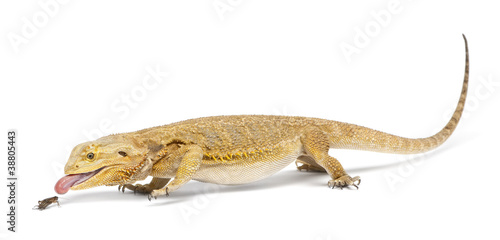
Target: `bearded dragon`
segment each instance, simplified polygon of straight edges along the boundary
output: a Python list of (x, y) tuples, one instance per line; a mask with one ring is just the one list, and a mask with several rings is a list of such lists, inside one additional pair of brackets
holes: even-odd
[[(443, 144), (454, 131), (461, 117), (466, 99), (468, 84), (469, 62), (467, 41), (464, 35), (465, 45), (465, 71), (461, 94), (457, 106), (451, 119), (442, 130), (430, 137), (413, 139), (401, 137), (353, 124), (316, 118), (301, 117), (253, 115), (219, 116), (198, 118), (132, 132), (106, 136), (90, 142), (81, 143), (74, 148), (64, 169), (66, 175), (55, 184), (55, 191), (61, 195), (71, 190), (78, 190), (105, 185), (109, 186), (118, 185), (118, 189), (122, 191), (126, 189), (147, 194), (149, 199), (172, 193), (191, 180), (220, 184), (243, 184), (256, 181), (270, 176), (295, 161), (299, 170), (307, 170), (325, 172), (332, 178), (327, 182), (330, 188), (358, 187), (361, 178), (349, 176), (337, 159), (328, 154), (329, 149), (355, 149), (389, 153), (410, 154), (426, 152)], [(152, 175), (152, 181), (145, 185), (133, 183), (147, 178)]]

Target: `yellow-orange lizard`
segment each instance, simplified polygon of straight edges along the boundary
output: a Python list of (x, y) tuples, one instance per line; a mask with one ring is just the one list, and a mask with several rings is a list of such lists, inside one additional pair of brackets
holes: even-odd
[[(119, 185), (119, 190), (129, 189), (134, 191), (148, 194), (149, 199), (162, 195), (167, 195), (191, 180), (221, 184), (244, 184), (268, 177), (295, 161), (300, 164), (299, 169), (327, 172), (331, 179), (327, 182), (330, 188), (353, 186), (358, 187), (361, 178), (349, 176), (337, 159), (328, 155), (329, 148), (342, 149), (353, 149), (402, 154), (420, 153), (436, 148), (448, 139), (456, 127), (463, 111), (467, 93), (468, 83), (469, 62), (467, 41), (464, 35), (466, 55), (464, 80), (459, 102), (451, 119), (443, 129), (434, 135), (426, 138), (411, 139), (397, 136), (357, 125), (323, 119), (303, 117), (248, 115), (204, 117), (146, 129), (134, 132), (111, 135), (77, 145), (73, 150), (65, 168), (66, 176), (60, 179), (55, 186), (56, 193), (65, 194), (69, 189), (78, 190), (104, 185), (108, 186)], [(149, 176), (154, 177), (148, 185), (132, 184), (139, 180), (143, 180)]]

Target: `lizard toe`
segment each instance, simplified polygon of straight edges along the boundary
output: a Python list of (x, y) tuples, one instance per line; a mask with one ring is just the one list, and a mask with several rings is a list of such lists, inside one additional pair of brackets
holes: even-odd
[(361, 181), (359, 176), (353, 177), (348, 176), (350, 175), (344, 175), (344, 176), (328, 181), (328, 187), (332, 188), (333, 189), (336, 187), (343, 189), (344, 187), (353, 186), (359, 189), (358, 185), (360, 184), (360, 180)]
[(152, 198), (157, 199), (157, 197), (162, 195), (169, 196), (168, 192), (166, 188), (162, 189), (156, 189), (152, 191), (148, 194), (148, 199), (150, 202)]

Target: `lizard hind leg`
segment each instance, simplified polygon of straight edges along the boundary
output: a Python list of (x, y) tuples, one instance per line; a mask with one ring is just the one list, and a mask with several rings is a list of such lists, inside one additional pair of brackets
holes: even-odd
[[(302, 138), (302, 143), (307, 156), (313, 159), (317, 165), (321, 166), (328, 173), (332, 179), (328, 181), (328, 187), (333, 188), (337, 187), (343, 189), (344, 187), (353, 186), (357, 188), (361, 181), (359, 176), (354, 177), (350, 177), (346, 172), (338, 160), (328, 155), (329, 145), (329, 139), (327, 133), (324, 132), (318, 129), (312, 128), (307, 131)], [(304, 162), (304, 158), (299, 158), (298, 161)], [(315, 165), (306, 162), (306, 164)]]
[(296, 166), (299, 171), (306, 170), (304, 171), (322, 172), (326, 172), (326, 170), (314, 161), (314, 159), (308, 156), (302, 155), (304, 156), (300, 156), (295, 162)]
[(160, 178), (154, 177), (150, 183), (142, 185), (143, 184), (129, 184), (119, 185), (118, 190), (124, 192), (126, 188), (134, 192), (134, 194), (137, 193), (149, 194), (154, 190), (163, 188), (170, 180), (170, 178)]

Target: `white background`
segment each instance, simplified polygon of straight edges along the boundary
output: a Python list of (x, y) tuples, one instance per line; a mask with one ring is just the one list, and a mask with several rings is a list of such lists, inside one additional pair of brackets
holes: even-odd
[[(347, 239), (498, 238), (498, 171), (499, 167), (500, 41), (498, 5), (490, 1), (284, 1), (217, 0), (199, 1), (71, 1), (43, 7), (48, 1), (1, 1), (0, 6), (0, 28), (1, 134), (4, 138), (0, 156), (6, 157), (7, 129), (18, 130), (18, 224), (16, 234), (6, 233), (7, 187), (1, 186), (0, 211), (0, 237), (10, 239), (47, 238), (54, 239), (135, 238), (182, 239), (195, 238), (240, 239), (272, 238), (287, 239)], [(73, 146), (105, 134), (126, 132), (202, 116), (237, 114), (273, 114), (318, 117), (354, 123), (406, 137), (427, 137), (444, 126), (457, 102), (463, 78), (464, 54), (463, 32), (468, 37), (471, 63), (469, 96), (464, 116), (454, 134), (441, 148), (427, 154), (406, 156), (355, 151), (332, 150), (331, 155), (337, 157), (352, 176), (362, 176), (360, 190), (332, 190), (327, 188), (328, 175), (298, 172), (293, 164), (265, 180), (242, 186), (220, 186), (192, 181), (168, 197), (149, 202), (145, 196), (119, 193), (116, 187), (103, 187), (80, 191), (71, 191), (61, 198), (61, 208), (51, 207), (45, 211), (31, 210), (38, 200), (56, 195), (52, 187), (64, 174), (62, 169)], [(152, 81), (148, 68), (161, 72), (160, 82)], [(341, 49), (348, 44), (358, 51), (347, 57)], [(6, 181), (6, 159), (0, 171), (1, 181)], [(363, 34), (370, 34), (362, 42), (354, 43)]]

